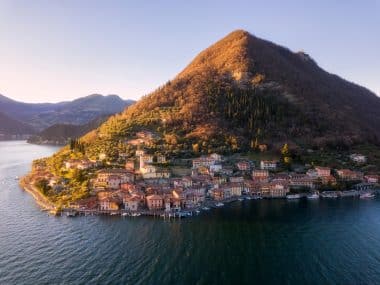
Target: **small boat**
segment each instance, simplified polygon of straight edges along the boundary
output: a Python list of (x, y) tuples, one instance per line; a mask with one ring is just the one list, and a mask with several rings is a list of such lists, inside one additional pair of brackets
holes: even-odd
[(296, 199), (300, 199), (302, 196), (299, 194), (289, 194), (291, 195), (287, 195), (286, 198), (290, 200)]
[(124, 217), (130, 215), (127, 213), (122, 213), (123, 218)]
[(197, 210), (195, 211), (197, 215), (198, 214), (200, 213), (200, 210)]
[(315, 199), (319, 199), (319, 195), (316, 193), (312, 193), (314, 194), (310, 194), (306, 196), (306, 198), (311, 200)]
[(219, 202), (215, 204), (216, 207), (220, 207), (224, 206), (224, 204), (220, 202)]
[(74, 211), (69, 211), (67, 212), (66, 213), (66, 217), (75, 217), (76, 216), (76, 212)]
[(243, 198), (238, 198), (238, 201), (243, 201), (245, 199)]
[(247, 196), (246, 199), (247, 200), (251, 200), (253, 198), (251, 196)]
[(211, 209), (210, 208), (205, 206), (206, 207), (204, 207), (201, 209), (206, 211)]
[(338, 193), (335, 191), (323, 191), (325, 192), (321, 192), (320, 196), (323, 198), (338, 198)]
[(341, 197), (351, 197), (358, 196), (359, 194), (359, 192), (355, 190), (343, 190), (345, 191), (341, 191), (340, 194)]
[(132, 213), (131, 215), (132, 217), (136, 217), (141, 216), (141, 213)]
[(361, 199), (370, 199), (375, 197), (375, 194), (371, 192), (364, 192), (366, 193), (361, 193), (360, 196)]
[(118, 214), (115, 212), (111, 212), (110, 215), (113, 216)]

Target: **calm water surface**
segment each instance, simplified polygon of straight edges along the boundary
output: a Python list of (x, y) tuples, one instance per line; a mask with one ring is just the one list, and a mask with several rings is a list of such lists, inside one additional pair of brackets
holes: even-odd
[(40, 211), (31, 196), (20, 189), (15, 178), (27, 172), (33, 159), (52, 154), (57, 148), (53, 147), (29, 145), (24, 142), (0, 142), (0, 284), (380, 284), (380, 200), (365, 201), (352, 199), (329, 201), (253, 201), (237, 202), (226, 207), (201, 214), (197, 217), (169, 222), (154, 218), (88, 217), (70, 218), (52, 217)]

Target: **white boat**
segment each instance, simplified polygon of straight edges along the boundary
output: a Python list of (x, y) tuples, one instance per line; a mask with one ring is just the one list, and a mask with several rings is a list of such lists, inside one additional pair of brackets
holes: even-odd
[(243, 201), (245, 199), (243, 198), (238, 198), (238, 201)]
[(127, 213), (122, 213), (122, 217), (123, 215), (124, 217), (130, 215)]
[(341, 191), (340, 194), (341, 197), (351, 197), (358, 196), (359, 194), (359, 192), (355, 190), (343, 190), (345, 191)]
[(219, 202), (215, 204), (216, 207), (220, 207), (224, 206), (224, 204), (220, 202)]
[(118, 214), (119, 213), (113, 212), (111, 212), (110, 215), (113, 216)]
[(203, 207), (202, 210), (206, 210), (206, 211), (211, 209), (208, 207)]
[(287, 195), (286, 198), (291, 200), (292, 199), (300, 199), (302, 196), (299, 194), (289, 194), (291, 195)]
[(360, 196), (361, 199), (370, 199), (375, 197), (375, 194), (371, 192), (364, 192), (366, 193), (361, 193)]
[(197, 215), (198, 214), (200, 213), (200, 210), (197, 210), (195, 211)]
[(141, 213), (132, 213), (131, 216), (134, 217), (141, 216)]
[(338, 193), (335, 191), (323, 191), (325, 192), (321, 192), (320, 196), (323, 198), (338, 198)]
[(311, 199), (309, 200), (315, 199), (319, 199), (319, 195), (315, 193), (307, 195), (307, 199)]

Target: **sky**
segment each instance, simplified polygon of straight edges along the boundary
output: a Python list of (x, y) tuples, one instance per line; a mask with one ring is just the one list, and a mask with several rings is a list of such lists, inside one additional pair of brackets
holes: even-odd
[(305, 50), (323, 69), (364, 86), (380, 96), (380, 0), (357, 0), (279, 1), (239, 1), (175, 0), (171, 1), (85, 0), (0, 0), (0, 93), (13, 99), (26, 102), (55, 102), (69, 100), (91, 94), (116, 94), (126, 99), (137, 99), (149, 93), (176, 75), (201, 51), (235, 29), (244, 29), (257, 36), (287, 47), (294, 51)]

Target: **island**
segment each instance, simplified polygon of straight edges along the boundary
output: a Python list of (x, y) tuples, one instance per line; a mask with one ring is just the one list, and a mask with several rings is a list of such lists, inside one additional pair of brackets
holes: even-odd
[[(155, 135), (151, 132), (145, 131), (136, 133), (135, 139), (127, 141), (134, 146), (126, 153), (119, 153), (116, 159), (112, 159), (104, 153), (99, 153), (97, 159), (91, 159), (84, 154), (84, 147), (79, 140), (73, 141), (54, 156), (34, 161), (32, 171), (21, 179), (21, 185), (32, 194), (40, 206), (54, 214), (71, 216), (80, 215), (96, 215), (100, 214), (130, 216), (157, 216), (167, 218), (188, 216), (235, 201), (246, 199), (308, 199), (349, 197), (372, 198), (379, 188), (379, 172), (365, 173), (357, 169), (366, 168), (367, 157), (360, 154), (347, 155), (345, 163), (349, 163), (351, 168), (335, 168), (310, 164), (302, 164), (294, 162), (294, 155), (286, 143), (278, 152), (271, 152), (266, 144), (259, 145), (256, 152), (241, 154), (222, 155), (214, 153), (193, 158), (170, 158), (160, 153), (149, 153), (149, 148), (144, 148), (142, 144), (152, 142)], [(308, 154), (313, 154), (314, 150), (308, 150)]]

